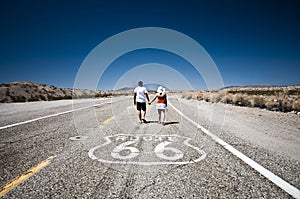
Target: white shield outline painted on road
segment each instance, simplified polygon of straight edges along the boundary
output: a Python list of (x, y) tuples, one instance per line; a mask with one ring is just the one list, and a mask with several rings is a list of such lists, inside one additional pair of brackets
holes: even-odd
[[(205, 159), (206, 155), (204, 151), (197, 147), (190, 144), (191, 138), (174, 134), (172, 135), (161, 135), (141, 134), (118, 134), (114, 135), (106, 136), (104, 138), (106, 142), (89, 150), (88, 154), (91, 159), (96, 160), (103, 163), (116, 164), (123, 164), (142, 165), (146, 166), (157, 165), (182, 165), (195, 163), (200, 162), (200, 161)], [(193, 160), (180, 162), (181, 161), (171, 161), (151, 162), (147, 162), (127, 161), (115, 161), (107, 160), (99, 158), (94, 155), (94, 151), (103, 147), (113, 142), (110, 138), (117, 136), (167, 136), (165, 137), (170, 136), (183, 138), (185, 139), (183, 143), (185, 145), (195, 150), (199, 153), (199, 157), (197, 159)]]

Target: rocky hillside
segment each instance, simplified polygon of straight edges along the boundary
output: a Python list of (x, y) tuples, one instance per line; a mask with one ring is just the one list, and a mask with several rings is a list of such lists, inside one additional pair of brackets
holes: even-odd
[(215, 91), (198, 91), (184, 92), (181, 96), (188, 99), (192, 99), (203, 100), (209, 102), (216, 103), (220, 102), (239, 106), (254, 107), (263, 108), (274, 111), (278, 111), (287, 112), (292, 111), (296, 113), (300, 112), (300, 85), (295, 86), (284, 86), (280, 87), (276, 86), (271, 86), (237, 87), (230, 87)]
[(18, 102), (39, 101), (57, 100), (62, 99), (82, 98), (95, 97), (106, 97), (112, 95), (112, 92), (104, 91), (79, 90), (75, 90), (67, 88), (60, 88), (43, 84), (39, 84), (32, 82), (24, 81), (19, 82), (14, 82), (6, 84), (0, 84), (0, 103)]

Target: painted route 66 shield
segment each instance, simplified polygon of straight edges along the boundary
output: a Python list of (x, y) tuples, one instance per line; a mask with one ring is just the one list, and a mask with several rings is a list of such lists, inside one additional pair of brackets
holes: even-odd
[(134, 135), (124, 134), (113, 135), (104, 137), (105, 143), (104, 143), (89, 150), (89, 157), (93, 159), (104, 163), (115, 164), (124, 164), (149, 165), (165, 165), (176, 164), (178, 165), (195, 163), (201, 161), (206, 157), (206, 153), (198, 147), (194, 146), (190, 144), (191, 138), (186, 137), (177, 135), (158, 135), (138, 134)]

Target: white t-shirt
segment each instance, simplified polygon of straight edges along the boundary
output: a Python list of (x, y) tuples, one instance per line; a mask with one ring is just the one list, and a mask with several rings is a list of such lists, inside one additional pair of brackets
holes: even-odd
[(145, 93), (147, 93), (147, 89), (145, 87), (141, 87), (139, 86), (134, 89), (134, 93), (135, 93), (137, 94), (136, 99), (137, 102), (140, 102), (145, 103), (146, 102), (146, 98)]

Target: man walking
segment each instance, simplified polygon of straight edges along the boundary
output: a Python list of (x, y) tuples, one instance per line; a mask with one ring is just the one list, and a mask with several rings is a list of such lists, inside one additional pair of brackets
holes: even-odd
[[(150, 101), (149, 98), (147, 89), (143, 86), (143, 82), (141, 81), (138, 82), (138, 88), (137, 86), (134, 90), (134, 105), (136, 105), (138, 113), (138, 116), (141, 124), (142, 122), (146, 123), (145, 117), (146, 115), (146, 98), (148, 102)], [(142, 116), (142, 112), (140, 111), (143, 111), (143, 119)]]

